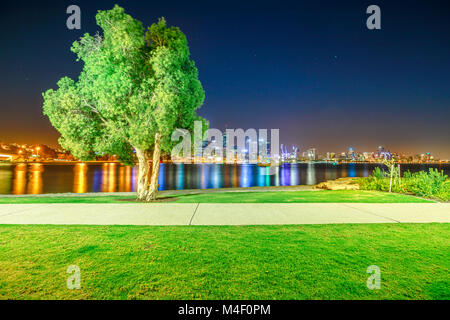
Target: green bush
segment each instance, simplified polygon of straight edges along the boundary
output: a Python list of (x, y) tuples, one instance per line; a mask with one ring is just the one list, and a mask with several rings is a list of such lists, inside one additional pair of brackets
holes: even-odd
[[(378, 167), (376, 167), (370, 177), (360, 179), (359, 183), (360, 185), (360, 189), (365, 190), (389, 191), (390, 181), (390, 176), (388, 172), (383, 170)], [(392, 191), (397, 192), (401, 191), (398, 185), (398, 181), (397, 180), (393, 182)]]
[[(436, 169), (430, 168), (428, 172), (424, 171), (416, 172), (418, 173), (405, 172), (401, 181), (401, 186), (399, 186), (398, 180), (393, 181), (392, 188), (392, 192), (411, 193), (418, 196), (430, 198), (437, 198), (446, 201), (450, 200), (450, 181), (447, 176), (443, 172)], [(360, 188), (363, 190), (368, 190), (389, 191), (390, 179), (389, 175), (384, 171), (377, 167), (370, 177), (359, 179)]]
[(402, 182), (402, 188), (407, 192), (409, 192), (419, 196), (433, 198), (433, 197), (441, 199), (446, 201), (450, 199), (450, 182), (447, 175), (444, 175), (443, 171), (440, 171), (436, 169), (430, 168), (428, 172), (422, 171), (412, 174), (408, 172), (404, 174), (404, 178)]
[(386, 177), (386, 172), (378, 167), (376, 167), (373, 172), (373, 177), (378, 179), (382, 179)]

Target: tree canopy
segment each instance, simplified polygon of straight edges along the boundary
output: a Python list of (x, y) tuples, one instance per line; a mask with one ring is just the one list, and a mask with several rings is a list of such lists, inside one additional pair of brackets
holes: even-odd
[(89, 160), (99, 153), (117, 155), (118, 159), (126, 163), (132, 163), (134, 149), (149, 153), (155, 146), (155, 137), (158, 133), (161, 138), (160, 147), (162, 152), (170, 152), (172, 147), (171, 134), (177, 128), (192, 129), (196, 120), (205, 121), (196, 115), (196, 111), (203, 103), (205, 96), (195, 64), (191, 59), (186, 37), (178, 27), (167, 27), (166, 21), (162, 18), (145, 31), (141, 22), (126, 14), (123, 8), (116, 6), (111, 10), (97, 12), (96, 20), (103, 33), (94, 35), (85, 34), (80, 40), (75, 42), (71, 49), (84, 64), (82, 71), (77, 80), (65, 77), (58, 81), (58, 90), (51, 89), (43, 93), (43, 112), (61, 135), (59, 142), (62, 147), (70, 151), (78, 159)]

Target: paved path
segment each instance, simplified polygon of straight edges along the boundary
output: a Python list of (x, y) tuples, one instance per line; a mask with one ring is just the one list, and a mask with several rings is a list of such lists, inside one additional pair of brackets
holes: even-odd
[(326, 224), (349, 223), (429, 223), (433, 222), (450, 223), (450, 203), (377, 204), (359, 203), (360, 204), (344, 203), (338, 204), (322, 203), (308, 204), (304, 203), (290, 204), (200, 204), (156, 203), (154, 204), (8, 204), (0, 205), (0, 224), (37, 224), (86, 225), (269, 225), (292, 224)]

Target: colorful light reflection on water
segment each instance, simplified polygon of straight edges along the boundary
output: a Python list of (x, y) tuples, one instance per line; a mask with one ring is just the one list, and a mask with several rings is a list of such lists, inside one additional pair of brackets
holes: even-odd
[[(311, 164), (284, 164), (275, 170), (275, 175), (268, 175), (269, 168), (246, 164), (238, 165), (203, 164), (198, 165), (172, 164), (161, 164), (160, 168), (159, 185), (159, 190), (172, 190), (267, 186), (313, 185), (323, 181), (346, 177), (368, 176), (377, 165), (373, 164), (347, 164), (339, 165)], [(32, 164), (0, 165), (0, 194), (30, 194), (53, 193), (120, 192), (136, 192), (137, 185), (138, 167), (123, 166), (117, 163), (63, 165), (31, 163)], [(429, 165), (403, 165), (402, 169), (411, 171), (428, 170)], [(444, 170), (446, 174), (450, 174), (450, 165), (434, 165), (433, 167)]]

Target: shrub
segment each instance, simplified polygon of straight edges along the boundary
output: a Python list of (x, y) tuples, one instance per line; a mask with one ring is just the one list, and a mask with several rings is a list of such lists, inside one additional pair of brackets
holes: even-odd
[[(450, 181), (443, 171), (440, 171), (436, 169), (430, 168), (428, 172), (424, 171), (416, 172), (418, 173), (405, 172), (401, 181), (401, 186), (398, 185), (398, 181), (394, 181), (392, 187), (392, 191), (396, 192), (409, 193), (423, 197), (436, 198), (446, 201), (450, 200)], [(390, 177), (386, 172), (377, 167), (370, 177), (359, 179), (360, 188), (363, 190), (389, 191)]]
[[(366, 190), (389, 191), (390, 183), (390, 176), (389, 172), (383, 170), (378, 167), (376, 167), (370, 177), (359, 179), (360, 189)], [(401, 192), (396, 176), (392, 185), (392, 191), (397, 192)]]
[(386, 177), (386, 175), (385, 171), (380, 169), (379, 167), (376, 167), (373, 172), (373, 174), (372, 174), (374, 178), (376, 178), (381, 179)]
[(450, 197), (450, 182), (447, 175), (444, 175), (443, 171), (440, 171), (436, 169), (430, 168), (428, 172), (422, 171), (412, 174), (408, 172), (404, 177), (402, 187), (406, 192), (410, 192), (416, 195), (430, 198), (435, 197), (447, 201)]

